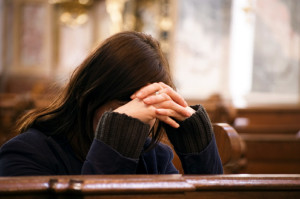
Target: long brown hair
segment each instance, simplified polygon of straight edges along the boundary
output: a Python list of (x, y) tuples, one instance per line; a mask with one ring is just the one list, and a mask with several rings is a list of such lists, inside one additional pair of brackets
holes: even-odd
[[(129, 101), (132, 94), (139, 89), (149, 83), (158, 82), (163, 82), (173, 87), (169, 71), (169, 65), (161, 50), (158, 42), (149, 35), (143, 33), (127, 31), (116, 34), (105, 40), (95, 51), (91, 53), (75, 71), (66, 87), (53, 103), (48, 107), (42, 110), (34, 110), (26, 114), (19, 122), (18, 128), (20, 133), (25, 131), (32, 127), (39, 129), (52, 135), (63, 135), (67, 137), (80, 160), (84, 160), (94, 137), (93, 126), (93, 118), (96, 110), (107, 102), (114, 100)], [(161, 134), (162, 128), (159, 127), (156, 133), (153, 133), (152, 143), (156, 142)]]

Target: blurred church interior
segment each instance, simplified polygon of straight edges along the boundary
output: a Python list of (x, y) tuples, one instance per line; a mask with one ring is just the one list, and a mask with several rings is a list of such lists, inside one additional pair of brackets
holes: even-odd
[(13, 128), (18, 117), (31, 108), (47, 106), (57, 91), (63, 87), (74, 70), (93, 49), (106, 38), (115, 33), (126, 30), (134, 30), (148, 33), (160, 41), (162, 49), (168, 58), (177, 90), (190, 104), (203, 103), (214, 123), (227, 123), (234, 127), (243, 140), (244, 153), (239, 165), (233, 168), (233, 173), (300, 173), (300, 25), (300, 2), (291, 0), (148, 0), (0, 0), (0, 146), (15, 135)]

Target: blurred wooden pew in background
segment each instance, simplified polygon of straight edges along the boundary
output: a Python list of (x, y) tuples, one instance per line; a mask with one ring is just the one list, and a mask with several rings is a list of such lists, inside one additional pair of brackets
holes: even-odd
[(26, 111), (35, 107), (35, 105), (33, 101), (29, 95), (24, 95), (8, 93), (4, 93), (6, 94), (0, 94), (0, 146), (5, 142), (15, 136), (16, 134), (15, 130), (16, 124), (17, 119)]
[(236, 109), (236, 117), (233, 125), (247, 145), (247, 151), (246, 155), (247, 159), (247, 166), (240, 172), (247, 173), (300, 173), (300, 106), (275, 106), (273, 107), (254, 107), (240, 108)]
[(43, 108), (47, 106), (53, 101), (54, 97), (53, 95), (46, 95), (26, 94), (25, 94), (4, 93), (0, 94), (0, 146), (8, 140), (15, 136), (17, 134), (15, 130), (16, 125), (16, 121), (27, 111), (33, 108)]
[(262, 134), (283, 134), (296, 135), (300, 130), (300, 106), (270, 106), (268, 107), (256, 107), (236, 108), (236, 113), (235, 117), (234, 126), (238, 131), (239, 133)]

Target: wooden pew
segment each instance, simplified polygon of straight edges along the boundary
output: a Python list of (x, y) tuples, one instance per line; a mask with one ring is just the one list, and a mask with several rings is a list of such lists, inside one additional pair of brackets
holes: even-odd
[(190, 176), (174, 175), (106, 175), (72, 176), (45, 176), (23, 177), (4, 177), (0, 178), (0, 199), (5, 198), (10, 199), (45, 198), (87, 198), (100, 199), (136, 198), (151, 199), (155, 198), (159, 199), (184, 198), (196, 199), (200, 198), (211, 199), (254, 199), (287, 199), (285, 198), (293, 199), (300, 198), (300, 175), (246, 175), (237, 174), (233, 175)]
[(224, 173), (229, 174), (234, 173), (238, 173), (245, 168), (247, 164), (247, 160), (245, 156), (246, 152), (246, 146), (244, 141), (243, 140), (234, 128), (230, 125), (226, 123), (214, 123), (213, 128), (219, 153), (221, 158), (224, 171)]
[(45, 95), (27, 94), (4, 93), (0, 94), (0, 146), (8, 140), (15, 136), (16, 136), (15, 127), (16, 122), (20, 116), (21, 116), (27, 111), (33, 108), (42, 108), (48, 106), (52, 101), (54, 97), (53, 95)]
[(29, 95), (22, 95), (10, 93), (5, 93), (7, 94), (0, 94), (0, 146), (8, 140), (15, 136), (16, 135), (15, 130), (15, 125), (17, 120), (25, 111), (35, 107), (34, 103), (30, 97)]
[(247, 166), (240, 172), (247, 173), (260, 173), (264, 174), (271, 173), (300, 173), (300, 106), (274, 106), (272, 107), (250, 107), (237, 109), (235, 121), (233, 125), (247, 145), (247, 151), (246, 156), (248, 161)]
[(300, 173), (300, 137), (293, 135), (271, 134), (266, 135), (262, 134), (241, 134), (242, 139), (244, 140), (247, 145), (247, 150), (246, 155), (247, 161), (247, 165), (240, 170), (240, 172), (249, 173), (261, 173), (266, 174), (285, 173), (287, 174)]
[(267, 107), (254, 107), (236, 108), (236, 115), (234, 124), (234, 128), (240, 133), (261, 134), (297, 134), (300, 130), (300, 106), (271, 106)]

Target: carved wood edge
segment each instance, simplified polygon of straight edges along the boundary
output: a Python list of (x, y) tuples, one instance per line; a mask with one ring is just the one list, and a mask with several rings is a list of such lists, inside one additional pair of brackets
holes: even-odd
[(233, 127), (226, 123), (215, 123), (213, 124), (213, 128), (215, 135), (216, 141), (218, 149), (222, 162), (223, 166), (234, 164), (235, 164), (241, 159), (242, 155), (244, 155), (246, 149), (243, 141), (240, 136)]
[(66, 194), (70, 193), (93, 194), (133, 194), (142, 193), (146, 194), (163, 193), (178, 193), (198, 191), (224, 190), (229, 191), (253, 191), (257, 190), (274, 191), (300, 191), (300, 175), (296, 174), (284, 175), (274, 175), (270, 174), (266, 175), (246, 175), (241, 174), (237, 175), (213, 175), (209, 176), (169, 175), (113, 175), (67, 176), (11, 177), (4, 177), (0, 178), (0, 195), (13, 194), (31, 194), (35, 193), (54, 194)]

